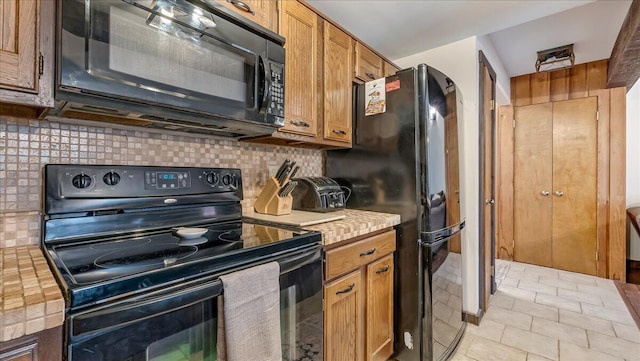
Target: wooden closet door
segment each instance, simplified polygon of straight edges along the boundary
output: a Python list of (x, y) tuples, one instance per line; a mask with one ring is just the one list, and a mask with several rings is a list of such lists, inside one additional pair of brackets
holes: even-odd
[(597, 145), (597, 97), (553, 102), (553, 249), (553, 267), (571, 271), (594, 275), (596, 274), (596, 205)]
[(552, 207), (553, 199), (551, 195), (552, 187), (552, 168), (553, 152), (552, 141), (553, 137), (552, 102), (534, 105), (515, 107), (514, 112), (515, 123), (514, 138), (514, 261), (529, 263), (550, 267), (552, 266)]

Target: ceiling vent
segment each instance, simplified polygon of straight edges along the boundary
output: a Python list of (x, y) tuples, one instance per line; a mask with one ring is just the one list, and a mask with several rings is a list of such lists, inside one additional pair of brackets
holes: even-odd
[(569, 68), (573, 67), (575, 62), (575, 56), (573, 50), (573, 44), (570, 44), (537, 52), (537, 60), (535, 66), (537, 72), (545, 72)]

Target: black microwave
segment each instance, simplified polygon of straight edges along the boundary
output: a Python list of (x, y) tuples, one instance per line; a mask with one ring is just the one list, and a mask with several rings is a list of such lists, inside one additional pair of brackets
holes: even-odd
[(269, 134), (284, 124), (284, 101), (285, 61), (284, 38), (211, 0), (64, 0), (59, 2), (57, 36), (56, 108), (53, 115), (115, 122), (144, 127), (211, 134), (238, 138)]

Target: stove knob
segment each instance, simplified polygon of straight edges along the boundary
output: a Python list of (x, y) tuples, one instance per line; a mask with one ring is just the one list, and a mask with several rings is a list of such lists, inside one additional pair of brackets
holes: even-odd
[(72, 183), (75, 187), (80, 189), (87, 188), (91, 185), (92, 181), (91, 177), (85, 174), (80, 174), (73, 177), (72, 182)]
[(233, 179), (231, 175), (229, 174), (225, 174), (222, 178), (222, 183), (226, 186), (232, 184)]
[(217, 183), (218, 183), (219, 178), (218, 174), (212, 172), (207, 174), (206, 179), (209, 184), (214, 185)]
[(118, 173), (112, 171), (107, 173), (103, 176), (103, 179), (104, 183), (110, 186), (114, 186), (118, 184), (120, 180), (120, 177)]

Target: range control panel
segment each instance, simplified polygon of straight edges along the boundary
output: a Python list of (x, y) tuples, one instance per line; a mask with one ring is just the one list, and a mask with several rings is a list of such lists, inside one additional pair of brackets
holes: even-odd
[(241, 170), (230, 168), (198, 168), (176, 167), (89, 165), (46, 165), (45, 170), (45, 179), (48, 197), (53, 196), (58, 199), (73, 198), (137, 198), (161, 196), (174, 196), (198, 194), (224, 193), (242, 191)]

